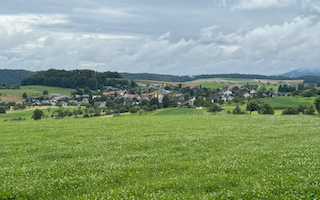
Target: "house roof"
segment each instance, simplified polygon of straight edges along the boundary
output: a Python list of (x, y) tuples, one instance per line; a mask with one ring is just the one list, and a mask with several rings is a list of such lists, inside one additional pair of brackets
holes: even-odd
[(124, 98), (126, 98), (130, 99), (137, 98), (137, 99), (141, 97), (138, 95), (132, 94), (128, 94), (124, 96), (126, 97)]
[(120, 95), (124, 92), (120, 91), (112, 91), (108, 92), (103, 92), (102, 96), (103, 95), (106, 96), (110, 95), (114, 95), (116, 92), (119, 96)]

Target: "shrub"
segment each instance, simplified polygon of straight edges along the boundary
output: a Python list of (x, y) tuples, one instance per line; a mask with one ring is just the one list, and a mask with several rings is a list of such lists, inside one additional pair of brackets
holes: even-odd
[(83, 118), (89, 118), (91, 117), (87, 114), (85, 114), (84, 113)]
[(4, 107), (0, 107), (0, 115), (2, 113), (6, 113), (6, 109)]
[(299, 115), (300, 113), (296, 108), (290, 107), (286, 109), (285, 109), (282, 114), (283, 115)]
[(305, 114), (308, 115), (315, 115), (315, 109), (312, 105), (306, 109)]
[(259, 114), (267, 114), (274, 115), (274, 109), (270, 106), (272, 105), (267, 104), (263, 104), (262, 106), (261, 104), (259, 111), (258, 110)]
[(140, 107), (139, 106), (135, 106), (131, 108), (130, 111), (132, 113), (137, 113), (140, 109)]
[(243, 110), (242, 112), (239, 106), (235, 106), (237, 107), (233, 110), (233, 114), (245, 114), (245, 113)]

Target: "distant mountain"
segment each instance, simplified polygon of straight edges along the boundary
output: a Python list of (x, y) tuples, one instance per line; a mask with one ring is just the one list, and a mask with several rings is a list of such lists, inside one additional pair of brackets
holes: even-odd
[(34, 72), (25, 70), (18, 70), (4, 69), (0, 69), (0, 83), (9, 84), (19, 85), (22, 79), (30, 76), (37, 73), (38, 72)]
[(310, 69), (302, 68), (300, 69), (291, 71), (280, 75), (280, 76), (284, 76), (296, 78), (302, 76), (320, 76), (320, 69)]

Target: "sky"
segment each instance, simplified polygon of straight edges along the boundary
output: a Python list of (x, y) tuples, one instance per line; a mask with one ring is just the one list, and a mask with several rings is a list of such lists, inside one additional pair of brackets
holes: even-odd
[(34, 71), (46, 70), (51, 68), (68, 70), (77, 69), (89, 69), (97, 71), (112, 71), (136, 73), (154, 73), (180, 75), (190, 75), (228, 73), (236, 73), (276, 75), (302, 68), (315, 69), (319, 68), (320, 58), (320, 0), (184, 0), (107, 0), (66, 0), (62, 1), (52, 0), (2, 0), (0, 7), (0, 69), (24, 69)]

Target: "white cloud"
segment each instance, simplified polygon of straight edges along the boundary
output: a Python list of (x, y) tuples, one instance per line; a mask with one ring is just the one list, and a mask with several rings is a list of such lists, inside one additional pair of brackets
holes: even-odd
[(234, 6), (232, 9), (249, 9), (247, 10), (256, 9), (262, 9), (280, 7), (284, 7), (289, 6), (297, 2), (295, 1), (297, 0), (239, 0)]
[[(135, 8), (132, 3), (114, 8), (101, 5), (95, 8), (95, 3), (89, 2), (90, 6), (86, 7), (75, 4), (67, 8), (73, 12), (62, 14), (16, 14), (0, 15), (0, 68), (22, 68), (32, 70), (43, 70), (51, 68), (65, 69), (88, 68), (100, 71), (110, 70), (115, 71), (140, 72), (176, 74), (229, 73), (253, 73), (276, 74), (303, 67), (315, 68), (320, 61), (320, 27), (316, 10), (319, 3), (315, 0), (306, 0), (303, 7), (293, 0), (271, 0), (267, 1), (255, 0), (218, 0), (213, 6), (221, 5), (222, 7), (210, 7), (209, 1), (203, 1), (199, 3), (188, 2), (184, 4), (172, 2), (170, 9), (166, 3), (158, 2), (156, 9), (145, 3), (138, 3)], [(278, 8), (278, 15), (269, 12), (266, 8)], [(292, 9), (291, 5), (296, 7), (294, 11), (282, 15), (282, 11)], [(230, 12), (230, 8), (238, 9), (238, 12)], [(177, 11), (184, 5), (182, 14)], [(53, 0), (52, 4), (62, 4)], [(297, 17), (296, 10), (301, 11)], [(304, 14), (309, 10), (313, 10), (308, 14)], [(254, 9), (266, 9), (263, 11)]]

